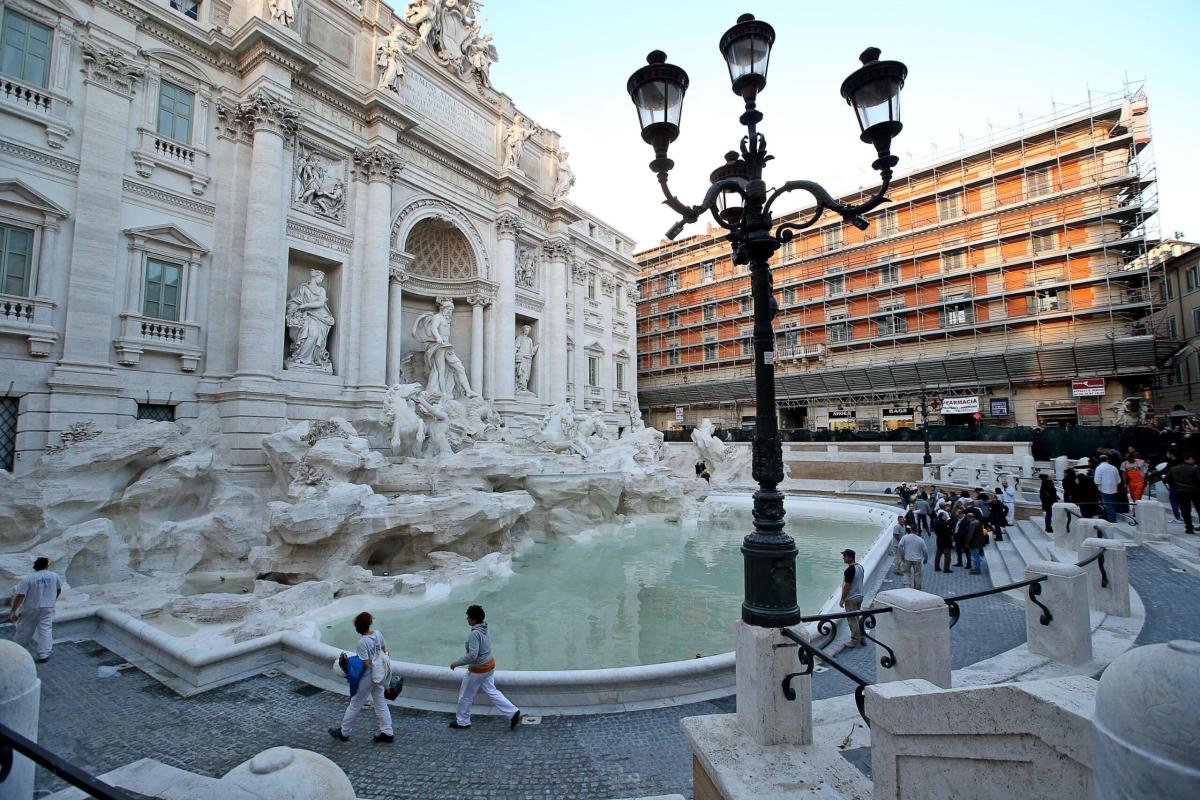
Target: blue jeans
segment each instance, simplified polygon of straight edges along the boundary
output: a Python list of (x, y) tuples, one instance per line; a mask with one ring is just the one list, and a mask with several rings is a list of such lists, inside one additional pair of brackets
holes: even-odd
[(1104, 515), (1108, 522), (1116, 522), (1116, 513), (1117, 493), (1108, 494), (1106, 493), (1101, 493), (1101, 497)]
[(976, 572), (981, 572), (981, 568), (983, 559), (983, 548), (971, 548), (970, 553), (972, 564), (972, 569)]
[(1168, 485), (1168, 489), (1169, 499), (1173, 515), (1176, 520), (1181, 520), (1181, 511), (1178, 499), (1177, 491), (1173, 485)]

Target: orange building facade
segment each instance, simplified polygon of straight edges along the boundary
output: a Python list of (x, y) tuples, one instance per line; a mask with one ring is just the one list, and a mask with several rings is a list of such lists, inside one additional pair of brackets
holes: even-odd
[[(889, 192), (890, 201), (869, 215), (871, 227), (861, 232), (832, 213), (785, 245), (774, 257), (777, 387), (783, 428), (876, 430), (918, 424), (921, 394), (930, 401), (930, 423), (1041, 424), (1111, 424), (1109, 405), (1148, 390), (1157, 363), (1171, 347), (1152, 327), (1149, 247), (1156, 208), (1147, 98), (1138, 90), (1092, 97), (1089, 103), (1004, 133), (897, 178)], [(725, 428), (753, 423), (750, 277), (744, 266), (735, 266), (722, 229), (640, 252), (638, 319), (639, 403), (648, 424), (665, 429), (712, 419)], [(798, 209), (778, 221), (802, 221), (812, 209)], [(857, 202), (871, 194), (867, 187), (842, 199)]]

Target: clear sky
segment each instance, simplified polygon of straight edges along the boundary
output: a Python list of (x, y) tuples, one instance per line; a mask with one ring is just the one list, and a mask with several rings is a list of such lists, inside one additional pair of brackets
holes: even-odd
[[(903, 159), (897, 170), (934, 152), (957, 153), (961, 135), (971, 139), (1018, 124), (1021, 113), (1028, 119), (1088, 100), (1088, 92), (1119, 92), (1126, 81), (1146, 81), (1159, 186), (1159, 225), (1164, 236), (1179, 231), (1200, 240), (1200, 207), (1196, 145), (1200, 128), (1200, 0), (1045, 0), (818, 3), (801, 0), (626, 0), (582, 1), (486, 0), (480, 16), (495, 37), (501, 61), (492, 68), (493, 83), (539, 124), (560, 132), (578, 179), (571, 199), (633, 237), (643, 247), (656, 244), (675, 217), (660, 201), (656, 180), (647, 167), (653, 151), (640, 140), (634, 108), (625, 91), (626, 79), (652, 49), (662, 49), (691, 76), (679, 139), (672, 147), (672, 186), (688, 204), (699, 202), (710, 173), (745, 132), (736, 123), (741, 101), (730, 91), (728, 74), (716, 47), (720, 35), (745, 11), (771, 23), (777, 31), (767, 87), (758, 100), (765, 117), (761, 128), (776, 159), (768, 167), (768, 186), (803, 177), (818, 181), (836, 193), (874, 182), (872, 147), (859, 142), (853, 114), (837, 93), (841, 82), (858, 65), (857, 56), (867, 45), (909, 65), (909, 79), (903, 95), (904, 130), (892, 149)], [(683, 235), (702, 230), (702, 221)], [(787, 208), (805, 204), (805, 195)]]

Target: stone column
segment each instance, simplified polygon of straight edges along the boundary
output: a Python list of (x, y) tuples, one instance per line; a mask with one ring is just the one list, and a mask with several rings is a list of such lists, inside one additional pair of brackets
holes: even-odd
[(546, 371), (548, 386), (548, 402), (555, 405), (561, 402), (566, 398), (567, 368), (566, 294), (568, 286), (567, 267), (573, 254), (573, 249), (568, 238), (558, 237), (545, 241), (544, 246), (548, 273), (546, 307), (546, 339), (541, 350)]
[[(794, 677), (790, 685), (797, 693), (794, 701), (787, 700), (782, 690), (783, 676), (801, 671), (795, 646), (782, 646), (790, 643), (777, 630), (751, 626), (739, 620), (737, 624), (735, 666), (737, 721), (747, 735), (759, 745), (807, 745), (812, 743), (812, 716), (811, 675)], [(804, 635), (802, 627), (796, 631)]]
[(1196, 676), (1200, 674), (1200, 641), (1178, 640), (1136, 648), (1121, 655), (1106, 668), (1097, 686), (1093, 718), (1092, 797), (1096, 800), (1123, 800), (1127, 798), (1183, 798), (1200, 796), (1200, 704), (1196, 698)]
[(298, 125), (298, 111), (278, 97), (260, 88), (246, 100), (237, 105), (237, 114), (253, 131), (253, 145), (249, 179), (242, 264), (237, 369), (237, 376), (271, 378), (283, 365), (276, 362), (276, 349), (282, 340), (284, 309), (277, 306), (281, 285), (287, 281), (287, 249), (282, 245), (286, 226), (287, 206), (283, 201), (284, 138), (293, 135)]
[(485, 329), (484, 316), (484, 309), (490, 302), (490, 298), (483, 295), (473, 295), (467, 299), (472, 308), (472, 319), (470, 361), (470, 378), (472, 390), (482, 393), (485, 355), (484, 338)]
[(499, 238), (499, 248), (496, 267), (497, 296), (493, 311), (495, 336), (492, 348), (492, 371), (494, 384), (495, 398), (501, 400), (512, 400), (515, 396), (515, 322), (516, 300), (515, 270), (516, 262), (516, 238), (522, 228), (516, 213), (504, 212), (495, 222)]
[[(392, 180), (396, 178), (403, 165), (399, 157), (381, 146), (377, 145), (366, 150), (356, 149), (354, 155), (355, 164), (361, 175), (368, 183), (359, 325), (359, 385), (363, 388), (382, 390), (388, 381), (387, 368), (391, 341), (389, 323), (389, 312), (392, 290), (390, 284), (390, 228)], [(397, 282), (397, 307), (400, 299)]]
[(882, 682), (920, 678), (943, 688), (951, 688), (951, 663), (949, 613), (948, 607), (941, 597), (913, 589), (902, 588), (877, 593), (873, 604), (893, 608), (892, 612), (876, 615), (877, 626), (872, 636), (891, 648), (895, 655), (894, 665), (888, 669), (881, 664), (891, 657), (882, 646), (877, 645), (877, 682)]
[(1141, 499), (1136, 502), (1137, 537), (1139, 542), (1154, 541), (1165, 541), (1167, 537), (1167, 517), (1168, 509), (1156, 500), (1152, 499)]
[[(1072, 564), (1041, 561), (1035, 561), (1026, 565), (1025, 580), (1045, 575), (1047, 579), (1039, 583), (1040, 593), (1034, 598), (1026, 593), (1026, 617), (1027, 641), (1030, 652), (1072, 666), (1080, 666), (1092, 660), (1092, 646), (1086, 570)], [(1042, 624), (1045, 612), (1033, 599), (1049, 610), (1051, 617), (1047, 624)]]
[[(485, 352), (494, 354), (496, 337), (495, 305), (492, 301), (484, 310), (484, 322)], [(484, 397), (490, 401), (496, 399), (495, 388), (495, 364), (488, 364), (483, 371), (483, 386), (481, 390)]]
[[(11, 641), (0, 640), (0, 723), (33, 742), (37, 742), (41, 684), (33, 658), (26, 649)], [(25, 757), (14, 752), (12, 770), (0, 788), (0, 796), (8, 800), (28, 800), (33, 797), (35, 765)]]
[(571, 264), (573, 292), (574, 326), (573, 330), (574, 346), (574, 405), (577, 410), (583, 410), (585, 406), (587, 381), (588, 376), (584, 337), (584, 321), (586, 317), (587, 305), (585, 288), (586, 278), (586, 269), (582, 263)]
[(386, 379), (387, 385), (392, 386), (400, 381), (402, 354), (402, 339), (403, 335), (402, 316), (403, 282), (407, 276), (406, 268), (399, 264), (390, 264), (389, 272)]
[(1104, 572), (1102, 576), (1098, 560), (1084, 567), (1088, 575), (1090, 609), (1121, 617), (1131, 617), (1131, 606), (1128, 559), (1125, 541), (1100, 538), (1088, 538), (1083, 541), (1079, 549), (1079, 560), (1088, 560), (1100, 550), (1104, 550)]

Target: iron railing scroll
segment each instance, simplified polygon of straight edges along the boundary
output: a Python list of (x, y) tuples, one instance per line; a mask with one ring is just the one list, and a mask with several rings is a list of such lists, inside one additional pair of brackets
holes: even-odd
[(49, 750), (17, 733), (7, 726), (0, 724), (0, 787), (10, 777), (14, 764), (15, 754), (19, 753), (74, 787), (82, 790), (97, 800), (134, 800), (133, 796), (121, 789), (113, 787), (85, 772)]

